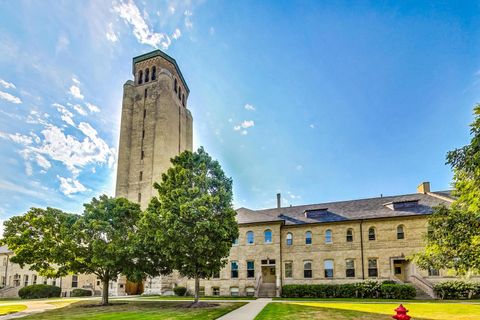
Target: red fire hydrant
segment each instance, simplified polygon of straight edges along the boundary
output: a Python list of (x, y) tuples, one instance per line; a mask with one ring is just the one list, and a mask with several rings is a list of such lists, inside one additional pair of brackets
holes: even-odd
[(395, 312), (396, 310), (397, 314), (391, 317), (395, 319), (398, 320), (409, 320), (412, 318), (408, 315), (407, 314), (408, 310), (401, 304), (394, 310)]

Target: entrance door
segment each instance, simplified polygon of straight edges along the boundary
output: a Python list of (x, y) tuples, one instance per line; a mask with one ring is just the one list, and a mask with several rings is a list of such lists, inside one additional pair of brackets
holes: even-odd
[(262, 282), (265, 283), (275, 283), (276, 279), (276, 271), (275, 266), (262, 266)]
[(405, 275), (405, 260), (394, 260), (393, 262), (394, 274), (398, 279), (404, 282), (406, 278)]

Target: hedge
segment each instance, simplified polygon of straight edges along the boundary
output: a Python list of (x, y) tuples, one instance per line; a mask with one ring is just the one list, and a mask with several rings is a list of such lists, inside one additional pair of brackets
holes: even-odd
[(176, 288), (175, 286), (173, 290), (175, 294), (175, 295), (180, 296), (185, 296), (187, 292), (187, 288), (186, 287), (178, 286)]
[(480, 283), (467, 282), (459, 280), (453, 281), (447, 281), (438, 283), (434, 285), (434, 290), (437, 296), (441, 299), (465, 299), (480, 298)]
[(414, 287), (409, 285), (384, 283), (369, 281), (359, 283), (337, 284), (300, 285), (284, 285), (282, 288), (282, 296), (287, 298), (296, 297), (325, 298), (374, 298), (397, 299), (412, 299), (416, 296), (416, 291)]
[(51, 285), (39, 284), (32, 285), (26, 286), (20, 289), (18, 293), (19, 297), (23, 299), (34, 299), (41, 298), (60, 297), (61, 292), (61, 288), (56, 286)]
[(73, 297), (77, 297), (92, 296), (92, 292), (93, 291), (84, 289), (78, 288), (72, 290), (70, 296)]

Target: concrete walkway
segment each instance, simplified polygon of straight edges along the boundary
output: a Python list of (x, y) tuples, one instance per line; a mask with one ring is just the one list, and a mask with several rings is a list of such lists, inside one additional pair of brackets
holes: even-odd
[(57, 306), (53, 304), (50, 304), (45, 301), (23, 301), (20, 303), (10, 303), (9, 305), (15, 304), (19, 304), (27, 306), (27, 309), (26, 309), (22, 311), (2, 316), (0, 316), (0, 320), (12, 319), (19, 318), (31, 315), (37, 313), (45, 312), (45, 311), (57, 308)]
[(266, 305), (273, 300), (269, 298), (258, 298), (260, 299), (254, 300), (239, 308), (217, 319), (220, 320), (253, 320), (260, 312)]

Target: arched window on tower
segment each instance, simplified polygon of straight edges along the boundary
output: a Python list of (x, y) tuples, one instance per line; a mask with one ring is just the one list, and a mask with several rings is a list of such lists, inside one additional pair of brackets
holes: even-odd
[(148, 67), (145, 71), (145, 83), (149, 82), (149, 70)]
[(181, 97), (181, 88), (179, 85), (178, 92), (178, 98), (180, 101)]
[(186, 95), (182, 94), (182, 104), (185, 108), (185, 96)]
[(176, 94), (178, 90), (178, 88), (177, 90), (178, 84), (177, 85), (177, 80), (175, 77), (174, 82), (174, 90)]
[(138, 74), (138, 84), (142, 84), (143, 80), (143, 72), (141, 69)]
[(152, 73), (151, 78), (152, 82), (154, 80), (156, 80), (156, 68), (154, 65), (152, 68)]

